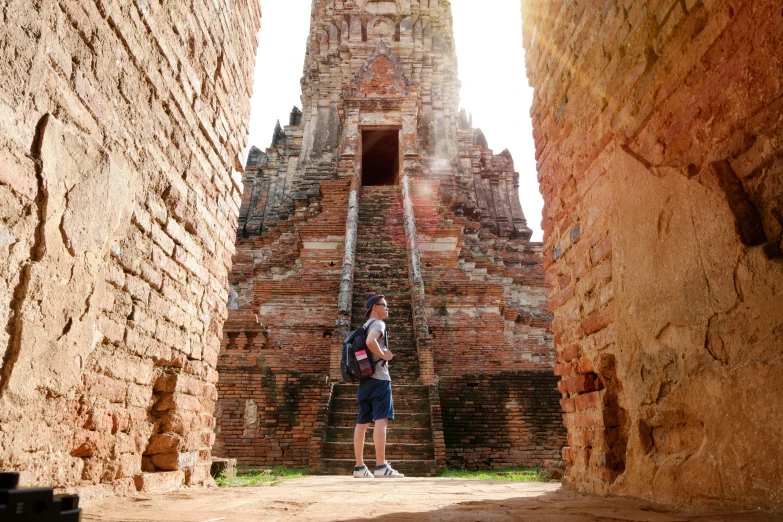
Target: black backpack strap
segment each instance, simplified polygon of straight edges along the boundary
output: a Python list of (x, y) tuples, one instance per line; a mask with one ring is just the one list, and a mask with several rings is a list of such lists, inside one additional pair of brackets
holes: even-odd
[[(388, 328), (386, 328), (384, 332), (384, 340), (385, 346), (387, 350), (389, 349), (388, 330)], [(388, 361), (384, 360), (383, 361), (383, 365), (386, 366), (387, 366)]]
[[(369, 354), (370, 355), (373, 366), (376, 366), (378, 363), (378, 361), (373, 361), (374, 358), (377, 358), (377, 356), (371, 353), (371, 350)], [(375, 322), (378, 320), (372, 319), (370, 323), (366, 327), (362, 326), (368, 334), (369, 331), (369, 327)], [(388, 333), (386, 328), (384, 333), (386, 346), (388, 347)], [(386, 364), (386, 360), (381, 360), (382, 364)]]

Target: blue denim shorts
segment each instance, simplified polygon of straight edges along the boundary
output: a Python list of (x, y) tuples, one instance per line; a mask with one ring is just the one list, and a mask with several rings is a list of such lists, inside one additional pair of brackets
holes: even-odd
[(382, 419), (387, 418), (393, 421), (394, 415), (391, 382), (387, 381), (370, 378), (360, 383), (357, 398), (359, 409), (357, 424), (367, 424)]

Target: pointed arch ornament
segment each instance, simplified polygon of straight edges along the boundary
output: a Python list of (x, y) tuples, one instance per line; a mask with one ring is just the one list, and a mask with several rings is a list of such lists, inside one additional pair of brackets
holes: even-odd
[(352, 82), (351, 89), (355, 95), (370, 96), (409, 96), (410, 88), (413, 84), (406, 76), (403, 71), (403, 67), (401, 62), (384, 42), (380, 41), (371, 55), (367, 58)]

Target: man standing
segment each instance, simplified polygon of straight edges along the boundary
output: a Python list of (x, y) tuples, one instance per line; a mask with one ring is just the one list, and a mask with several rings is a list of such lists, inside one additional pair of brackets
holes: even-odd
[[(386, 430), (389, 419), (393, 420), (394, 416), (390, 374), (388, 370), (388, 363), (394, 356), (388, 348), (388, 337), (384, 320), (389, 316), (387, 301), (383, 295), (374, 295), (366, 303), (366, 321), (364, 325), (368, 332), (366, 344), (377, 360), (374, 373), (370, 377), (360, 383), (357, 398), (359, 406), (359, 413), (354, 435), (356, 463), (354, 470), (354, 478), (401, 478), (405, 476), (392, 468), (385, 458)], [(376, 454), (376, 464), (374, 474), (366, 467), (363, 458), (363, 452), (366, 432), (372, 422), (375, 423), (373, 438)]]

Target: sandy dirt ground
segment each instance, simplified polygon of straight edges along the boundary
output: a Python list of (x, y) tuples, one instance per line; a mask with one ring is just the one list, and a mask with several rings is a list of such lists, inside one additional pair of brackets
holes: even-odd
[(679, 511), (628, 499), (584, 497), (562, 489), (559, 483), (531, 483), (429, 478), (416, 478), (393, 480), (356, 480), (350, 477), (325, 477), (319, 476), (288, 481), (272, 487), (237, 488), (182, 489), (171, 493), (141, 496), (134, 498), (109, 498), (84, 504), (83, 521), (231, 522), (248, 521), (306, 521), (311, 522), (374, 520), (387, 522), (408, 521), (504, 522), (509, 521), (577, 522), (590, 521), (679, 522), (695, 521), (736, 522), (765, 521), (783, 522), (783, 516), (751, 512), (699, 511)]

